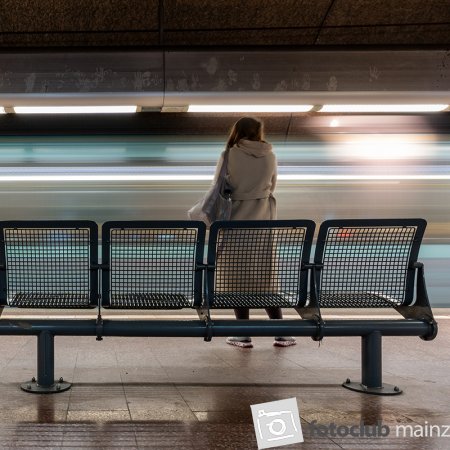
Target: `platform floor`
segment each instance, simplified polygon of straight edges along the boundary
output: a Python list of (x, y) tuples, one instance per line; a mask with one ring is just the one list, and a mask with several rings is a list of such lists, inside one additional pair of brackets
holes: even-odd
[[(254, 338), (254, 349), (239, 349), (226, 345), (221, 337), (208, 343), (192, 338), (106, 338), (100, 342), (91, 337), (55, 337), (56, 376), (74, 382), (72, 389), (64, 393), (49, 395), (27, 394), (17, 386), (35, 375), (36, 359), (36, 338), (20, 336), (2, 336), (0, 364), (0, 448), (64, 448), (237, 449), (258, 449), (249, 405), (297, 397), (305, 443), (278, 448), (322, 449), (450, 449), (450, 309), (435, 310), (440, 327), (437, 339), (429, 343), (413, 337), (384, 338), (383, 353), (384, 382), (398, 385), (404, 390), (403, 394), (391, 397), (365, 395), (344, 389), (340, 384), (348, 377), (357, 381), (360, 377), (360, 338), (326, 338), (320, 346), (308, 338), (299, 338), (297, 347), (273, 348), (271, 338)], [(337, 426), (372, 425), (378, 421), (389, 427), (390, 433), (385, 437), (320, 436), (311, 432), (310, 423), (326, 425), (333, 424)], [(418, 437), (433, 425), (434, 437)], [(398, 425), (411, 425), (411, 428), (400, 428), (400, 437), (396, 436)], [(408, 437), (401, 437), (405, 429)]]

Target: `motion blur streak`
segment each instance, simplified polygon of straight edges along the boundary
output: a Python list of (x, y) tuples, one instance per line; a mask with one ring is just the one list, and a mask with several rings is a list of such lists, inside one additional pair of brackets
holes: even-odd
[[(216, 162), (223, 148), (224, 137), (156, 136), (108, 137), (1, 137), (0, 144), (0, 220), (19, 219), (89, 219), (102, 223), (108, 220), (136, 220), (185, 219), (187, 211), (210, 185)], [(450, 135), (416, 134), (380, 136), (329, 132), (325, 135), (310, 135), (296, 141), (279, 141), (268, 136), (274, 147), (279, 162), (279, 177), (276, 195), (280, 219), (297, 218), (313, 219), (318, 223), (330, 218), (368, 218), (423, 217), (428, 223), (421, 260), (425, 262), (430, 298), (435, 306), (450, 306), (450, 207)], [(378, 154), (374, 142), (379, 144)]]

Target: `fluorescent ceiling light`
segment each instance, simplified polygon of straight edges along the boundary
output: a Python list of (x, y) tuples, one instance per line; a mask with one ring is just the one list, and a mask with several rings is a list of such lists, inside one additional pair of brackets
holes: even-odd
[(14, 107), (14, 111), (19, 114), (84, 114), (107, 113), (135, 113), (137, 107), (132, 105), (130, 106), (18, 106)]
[(448, 108), (449, 104), (396, 104), (398, 105), (390, 104), (379, 104), (381, 105), (372, 104), (348, 105), (340, 104), (334, 105), (324, 105), (318, 112), (340, 113), (344, 113), (348, 112), (351, 113), (355, 112), (362, 113), (368, 112), (385, 113), (408, 112), (437, 112), (442, 111)]
[(237, 112), (270, 112), (274, 113), (279, 112), (306, 112), (310, 111), (313, 107), (313, 105), (189, 105), (188, 112), (228, 112), (232, 113)]

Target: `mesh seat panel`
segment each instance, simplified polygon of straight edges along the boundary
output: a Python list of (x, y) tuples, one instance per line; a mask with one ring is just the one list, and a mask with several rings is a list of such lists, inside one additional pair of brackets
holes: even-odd
[(319, 303), (321, 307), (340, 308), (348, 308), (355, 307), (362, 308), (393, 307), (402, 305), (407, 297), (408, 280), (408, 272), (411, 250), (417, 228), (413, 226), (358, 226), (353, 227), (329, 227), (326, 234), (323, 251), (323, 268), (320, 274)]
[(172, 309), (194, 307), (194, 283), (195, 275), (198, 229), (194, 228), (134, 227), (116, 227), (112, 225), (109, 231), (109, 302), (108, 306), (112, 308), (145, 309)]
[(183, 295), (178, 294), (154, 293), (152, 294), (123, 294), (113, 295), (111, 299), (111, 307), (115, 308), (130, 309), (178, 309), (192, 307), (193, 299), (190, 299)]
[(7, 302), (10, 306), (33, 308), (69, 308), (90, 307), (91, 286), (90, 277), (90, 230), (86, 228), (58, 228), (54, 227), (42, 228), (15, 228), (4, 228), (6, 272)]
[(280, 307), (294, 307), (300, 302), (301, 278), (300, 274), (306, 233), (306, 227), (253, 227), (248, 227), (222, 228), (217, 230), (215, 254), (214, 290), (212, 298), (211, 308), (235, 308), (244, 307), (255, 308)]
[(59, 294), (57, 293), (53, 294), (25, 293), (16, 293), (9, 302), (10, 306), (22, 308), (84, 308), (89, 306), (90, 300), (88, 295), (70, 294), (65, 293)]
[(232, 293), (216, 294), (214, 297), (214, 308), (234, 308), (237, 304), (240, 307), (256, 308), (279, 307), (291, 307), (296, 306), (298, 298), (297, 294), (286, 295), (278, 294), (265, 294), (261, 293), (257, 294), (241, 292), (243, 293)]
[(391, 308), (398, 305), (398, 299), (385, 297), (381, 294), (362, 292), (349, 292), (351, 293), (341, 292), (342, 293), (326, 294), (322, 293), (319, 297), (319, 303), (321, 307), (328, 308), (326, 307), (334, 308), (338, 307), (347, 308), (354, 308), (377, 307), (384, 308), (388, 307)]

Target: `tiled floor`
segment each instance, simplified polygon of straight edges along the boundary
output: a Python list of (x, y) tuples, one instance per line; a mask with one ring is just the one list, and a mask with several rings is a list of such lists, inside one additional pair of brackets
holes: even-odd
[[(348, 377), (357, 380), (360, 376), (360, 338), (325, 338), (320, 346), (310, 339), (300, 338), (296, 347), (275, 349), (270, 338), (254, 338), (254, 349), (239, 349), (226, 345), (221, 337), (208, 343), (192, 338), (106, 338), (99, 343), (92, 337), (55, 337), (55, 356), (56, 362), (55, 375), (74, 382), (72, 389), (64, 393), (49, 395), (26, 394), (17, 385), (35, 375), (36, 357), (36, 338), (23, 336), (1, 336), (0, 369), (0, 448), (59, 448), (256, 449), (256, 440), (249, 405), (293, 397), (297, 397), (305, 443), (279, 448), (318, 449), (450, 449), (450, 309), (435, 312), (440, 316), (438, 337), (429, 343), (413, 337), (384, 338), (383, 353), (384, 382), (398, 385), (405, 391), (402, 395), (391, 397), (369, 396), (346, 390), (339, 385)], [(390, 435), (385, 437), (320, 436), (309, 426), (314, 420), (316, 424), (344, 426), (358, 425), (362, 421), (367, 425), (381, 423), (390, 427)], [(442, 434), (449, 425), (448, 437), (396, 437), (397, 425), (412, 425), (409, 429), (420, 435), (419, 425), (437, 425)]]

